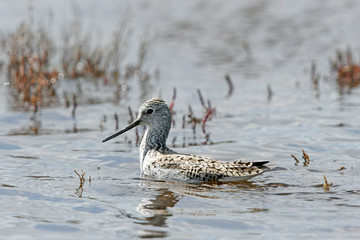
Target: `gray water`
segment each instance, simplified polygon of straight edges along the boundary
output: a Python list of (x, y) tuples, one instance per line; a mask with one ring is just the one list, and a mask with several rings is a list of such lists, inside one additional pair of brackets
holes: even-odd
[[(13, 110), (6, 77), (1, 78), (0, 137), (0, 190), (1, 216), (0, 239), (101, 239), (159, 238), (180, 239), (356, 239), (360, 236), (359, 203), (360, 112), (360, 89), (353, 89), (350, 94), (340, 95), (335, 80), (337, 74), (330, 70), (329, 59), (335, 57), (335, 50), (351, 47), (357, 60), (360, 33), (358, 28), (360, 5), (359, 1), (176, 1), (148, 1), (77, 1), (83, 23), (106, 38), (121, 14), (129, 14), (135, 38), (145, 32), (154, 39), (145, 67), (150, 72), (161, 71), (158, 78), (151, 78), (146, 86), (135, 80), (129, 83), (129, 93), (118, 102), (105, 101), (95, 104), (80, 100), (75, 119), (63, 104), (50, 108), (41, 108), (38, 117), (42, 124), (38, 135), (28, 134), (32, 113)], [(115, 132), (113, 114), (118, 113), (120, 128), (129, 122), (128, 105), (135, 111), (145, 99), (160, 95), (170, 104), (174, 86), (178, 90), (174, 108), (176, 123), (169, 136), (169, 146), (175, 136), (175, 150), (179, 152), (199, 154), (225, 161), (243, 157), (250, 161), (268, 160), (277, 165), (276, 169), (245, 182), (224, 184), (188, 184), (140, 179), (139, 174), (139, 163), (134, 131), (126, 134), (129, 143), (122, 137), (107, 143), (100, 141)], [(217, 112), (207, 124), (212, 144), (203, 145), (205, 135), (198, 129), (194, 140), (191, 127), (181, 128), (182, 116), (187, 113), (189, 103), (197, 116), (201, 116), (201, 107), (196, 89), (200, 89), (205, 99), (210, 99)], [(60, 1), (32, 1), (35, 19), (42, 19), (50, 7), (54, 13), (53, 36), (70, 21), (72, 2)], [(28, 3), (0, 1), (1, 22), (0, 27), (5, 32), (15, 28), (21, 21), (27, 18)], [(111, 87), (97, 87), (83, 79), (83, 98), (103, 99), (114, 95)], [(316, 62), (317, 72), (321, 75), (318, 92), (314, 90), (310, 78), (311, 62)], [(228, 87), (224, 79), (224, 74), (230, 74), (234, 87), (233, 95), (227, 97)], [(73, 171), (85, 172), (85, 185), (79, 190), (79, 178)], [(303, 148), (310, 158), (310, 164), (304, 167), (301, 157)], [(59, 89), (73, 89), (73, 83), (64, 79)], [(332, 184), (329, 191), (324, 191), (324, 174)], [(136, 51), (129, 50), (128, 62), (136, 58)], [(300, 161), (296, 166), (291, 154), (295, 155)], [(271, 87), (272, 97), (268, 96), (267, 86)], [(108, 121), (102, 123), (104, 114)]]

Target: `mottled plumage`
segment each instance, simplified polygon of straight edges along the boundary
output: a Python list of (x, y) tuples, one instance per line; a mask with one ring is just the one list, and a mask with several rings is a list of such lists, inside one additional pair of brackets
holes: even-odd
[(209, 181), (213, 180), (224, 181), (235, 181), (246, 180), (261, 173), (270, 168), (265, 166), (268, 161), (256, 162), (246, 162), (241, 159), (233, 162), (224, 162), (197, 155), (180, 154), (170, 149), (166, 146), (166, 142), (171, 126), (171, 114), (168, 106), (162, 99), (154, 98), (147, 101), (141, 105), (137, 119), (124, 129), (102, 141), (107, 141), (139, 125), (146, 125), (147, 129), (140, 145), (140, 168), (143, 175), (158, 179), (164, 179), (193, 182), (200, 181)]

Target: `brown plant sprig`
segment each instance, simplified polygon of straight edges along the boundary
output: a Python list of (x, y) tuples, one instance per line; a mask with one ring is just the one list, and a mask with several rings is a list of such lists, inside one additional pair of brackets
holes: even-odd
[(79, 174), (75, 169), (74, 171), (79, 178), (79, 187), (77, 188), (75, 193), (81, 198), (82, 197), (84, 182), (85, 184), (85, 171), (84, 173), (83, 169), (81, 169), (81, 174)]
[(325, 183), (324, 181), (323, 187), (324, 191), (329, 191), (330, 190), (330, 186), (334, 185), (333, 184), (331, 181), (329, 184), (325, 175), (323, 175), (324, 179)]

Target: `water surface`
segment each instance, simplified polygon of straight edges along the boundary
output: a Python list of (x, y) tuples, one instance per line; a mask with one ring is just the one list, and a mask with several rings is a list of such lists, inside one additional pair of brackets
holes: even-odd
[[(159, 69), (160, 76), (143, 85), (136, 79), (129, 81), (129, 93), (118, 102), (102, 101), (98, 104), (89, 104), (89, 97), (104, 99), (113, 97), (112, 87), (97, 87), (83, 79), (84, 92), (73, 119), (70, 109), (61, 104), (57, 107), (40, 109), (41, 128), (38, 135), (29, 134), (28, 128), (33, 124), (30, 112), (16, 111), (12, 108), (6, 77), (2, 77), (0, 109), (0, 196), (2, 223), (0, 227), (1, 239), (111, 239), (144, 238), (195, 239), (355, 239), (360, 235), (359, 208), (358, 160), (360, 155), (360, 89), (353, 89), (351, 94), (340, 95), (335, 80), (336, 74), (329, 69), (329, 58), (334, 58), (336, 49), (351, 46), (357, 59), (359, 44), (358, 15), (360, 4), (356, 1), (299, 2), (274, 0), (245, 2), (231, 1), (184, 1), (180, 2), (154, 1), (150, 3), (138, 1), (103, 2), (81, 1), (77, 3), (84, 23), (106, 37), (123, 12), (129, 12), (135, 37), (146, 31), (154, 40), (150, 55), (146, 62), (146, 69), (152, 73)], [(127, 143), (123, 137), (105, 144), (100, 141), (115, 131), (114, 113), (118, 113), (120, 128), (129, 122), (128, 105), (135, 111), (144, 99), (160, 95), (170, 103), (174, 86), (177, 90), (175, 124), (169, 136), (169, 146), (176, 135), (175, 146), (178, 152), (200, 154), (222, 160), (233, 160), (244, 156), (248, 160), (269, 160), (279, 167), (247, 182), (224, 184), (189, 184), (146, 180), (139, 177), (139, 163), (134, 131), (127, 133)], [(202, 145), (205, 136), (198, 127), (195, 140), (190, 127), (181, 128), (182, 115), (187, 113), (189, 103), (197, 116), (201, 116), (201, 108), (196, 89), (200, 89), (205, 99), (210, 99), (217, 112), (207, 124), (212, 144)], [(53, 36), (59, 34), (57, 30), (66, 25), (71, 17), (71, 4), (63, 1), (48, 2), (33, 1), (35, 19), (39, 19), (52, 7), (54, 15)], [(5, 32), (14, 29), (27, 13), (27, 5), (3, 1), (0, 4), (1, 13), (10, 21), (3, 21), (0, 26)], [(316, 62), (320, 77), (319, 91), (314, 91), (310, 77), (311, 62)], [(223, 77), (229, 73), (234, 85), (233, 95), (227, 97), (228, 87)], [(85, 171), (85, 185), (80, 190), (78, 177), (73, 171)], [(301, 157), (303, 148), (310, 157), (310, 165), (304, 166)], [(60, 87), (69, 91), (75, 87), (66, 78)], [(323, 189), (324, 176), (333, 184), (328, 192)], [(129, 62), (136, 58), (136, 50), (129, 50)], [(295, 155), (300, 161), (296, 166), (291, 154)], [(269, 99), (268, 85), (273, 93)], [(105, 114), (107, 121), (101, 122)]]

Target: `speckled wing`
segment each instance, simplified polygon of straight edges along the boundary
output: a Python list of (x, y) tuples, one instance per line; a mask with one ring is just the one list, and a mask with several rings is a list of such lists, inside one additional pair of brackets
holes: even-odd
[(267, 168), (264, 164), (268, 163), (268, 161), (258, 162), (246, 162), (241, 159), (233, 162), (223, 162), (208, 158), (196, 155), (174, 154), (164, 154), (156, 159), (159, 167), (167, 169), (175, 169), (181, 172), (184, 176), (186, 178), (190, 180), (203, 181), (209, 181), (213, 180), (224, 181), (237, 181), (246, 180), (259, 174), (263, 173)]

